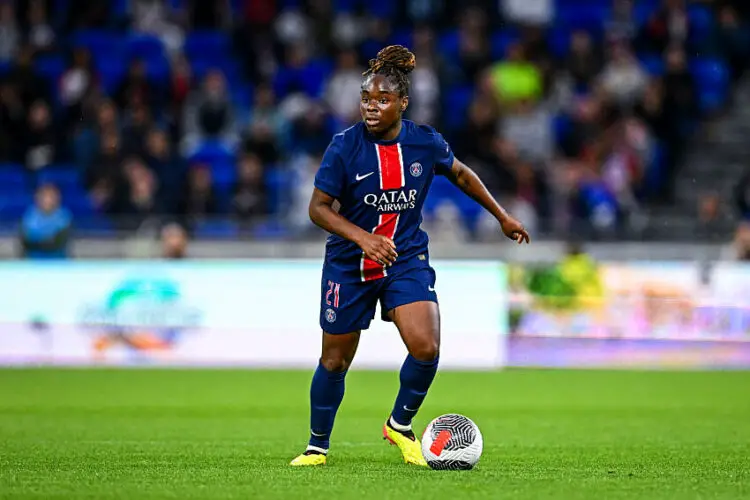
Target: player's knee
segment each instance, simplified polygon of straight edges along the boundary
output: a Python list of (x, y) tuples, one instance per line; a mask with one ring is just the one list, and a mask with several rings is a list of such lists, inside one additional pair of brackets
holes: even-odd
[(428, 362), (435, 360), (439, 354), (439, 344), (435, 339), (423, 340), (425, 341), (415, 342), (409, 349), (411, 356), (419, 361)]
[(351, 359), (348, 359), (344, 356), (339, 355), (335, 354), (324, 354), (321, 358), (321, 363), (324, 368), (329, 372), (342, 372), (348, 370), (351, 363)]

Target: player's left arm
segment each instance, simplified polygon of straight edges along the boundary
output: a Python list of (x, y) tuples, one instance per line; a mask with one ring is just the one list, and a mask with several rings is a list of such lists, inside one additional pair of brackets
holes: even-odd
[(507, 237), (516, 241), (520, 244), (524, 242), (529, 243), (531, 238), (522, 223), (510, 215), (494, 198), (479, 177), (473, 170), (458, 159), (454, 158), (451, 168), (444, 174), (449, 180), (466, 194), (477, 202), (486, 210), (495, 217), (500, 224), (503, 232)]

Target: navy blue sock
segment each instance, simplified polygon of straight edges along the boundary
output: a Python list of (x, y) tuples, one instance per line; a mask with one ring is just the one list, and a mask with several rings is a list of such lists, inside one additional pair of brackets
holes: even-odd
[(437, 371), (438, 363), (438, 358), (428, 362), (420, 361), (408, 354), (400, 372), (400, 387), (392, 413), (392, 419), (401, 426), (410, 426), (413, 418), (416, 414), (424, 400)]
[(346, 371), (340, 372), (329, 372), (320, 362), (313, 376), (310, 391), (310, 402), (311, 410), (310, 425), (311, 431), (310, 435), (309, 446), (325, 450), (329, 448), (330, 435), (333, 428), (335, 417), (344, 395)]

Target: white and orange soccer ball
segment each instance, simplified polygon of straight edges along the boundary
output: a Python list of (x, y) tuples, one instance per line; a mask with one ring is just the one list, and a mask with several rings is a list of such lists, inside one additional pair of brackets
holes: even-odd
[(456, 414), (446, 414), (436, 418), (427, 426), (422, 437), (422, 452), (426, 461), (431, 468), (437, 470), (465, 470), (472, 469), (480, 459), (483, 449), (483, 440), (480, 430), (472, 420), (462, 415)]

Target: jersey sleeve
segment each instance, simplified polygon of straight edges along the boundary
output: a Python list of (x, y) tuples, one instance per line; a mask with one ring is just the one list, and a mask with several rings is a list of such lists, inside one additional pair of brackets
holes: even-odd
[(343, 139), (341, 136), (335, 136), (325, 152), (320, 166), (316, 174), (314, 181), (314, 187), (337, 199), (343, 195), (346, 184), (346, 178), (344, 165), (341, 152)]
[(435, 164), (435, 173), (439, 175), (446, 175), (451, 171), (455, 157), (453, 152), (449, 145), (442, 135), (436, 131), (434, 138), (436, 151)]

